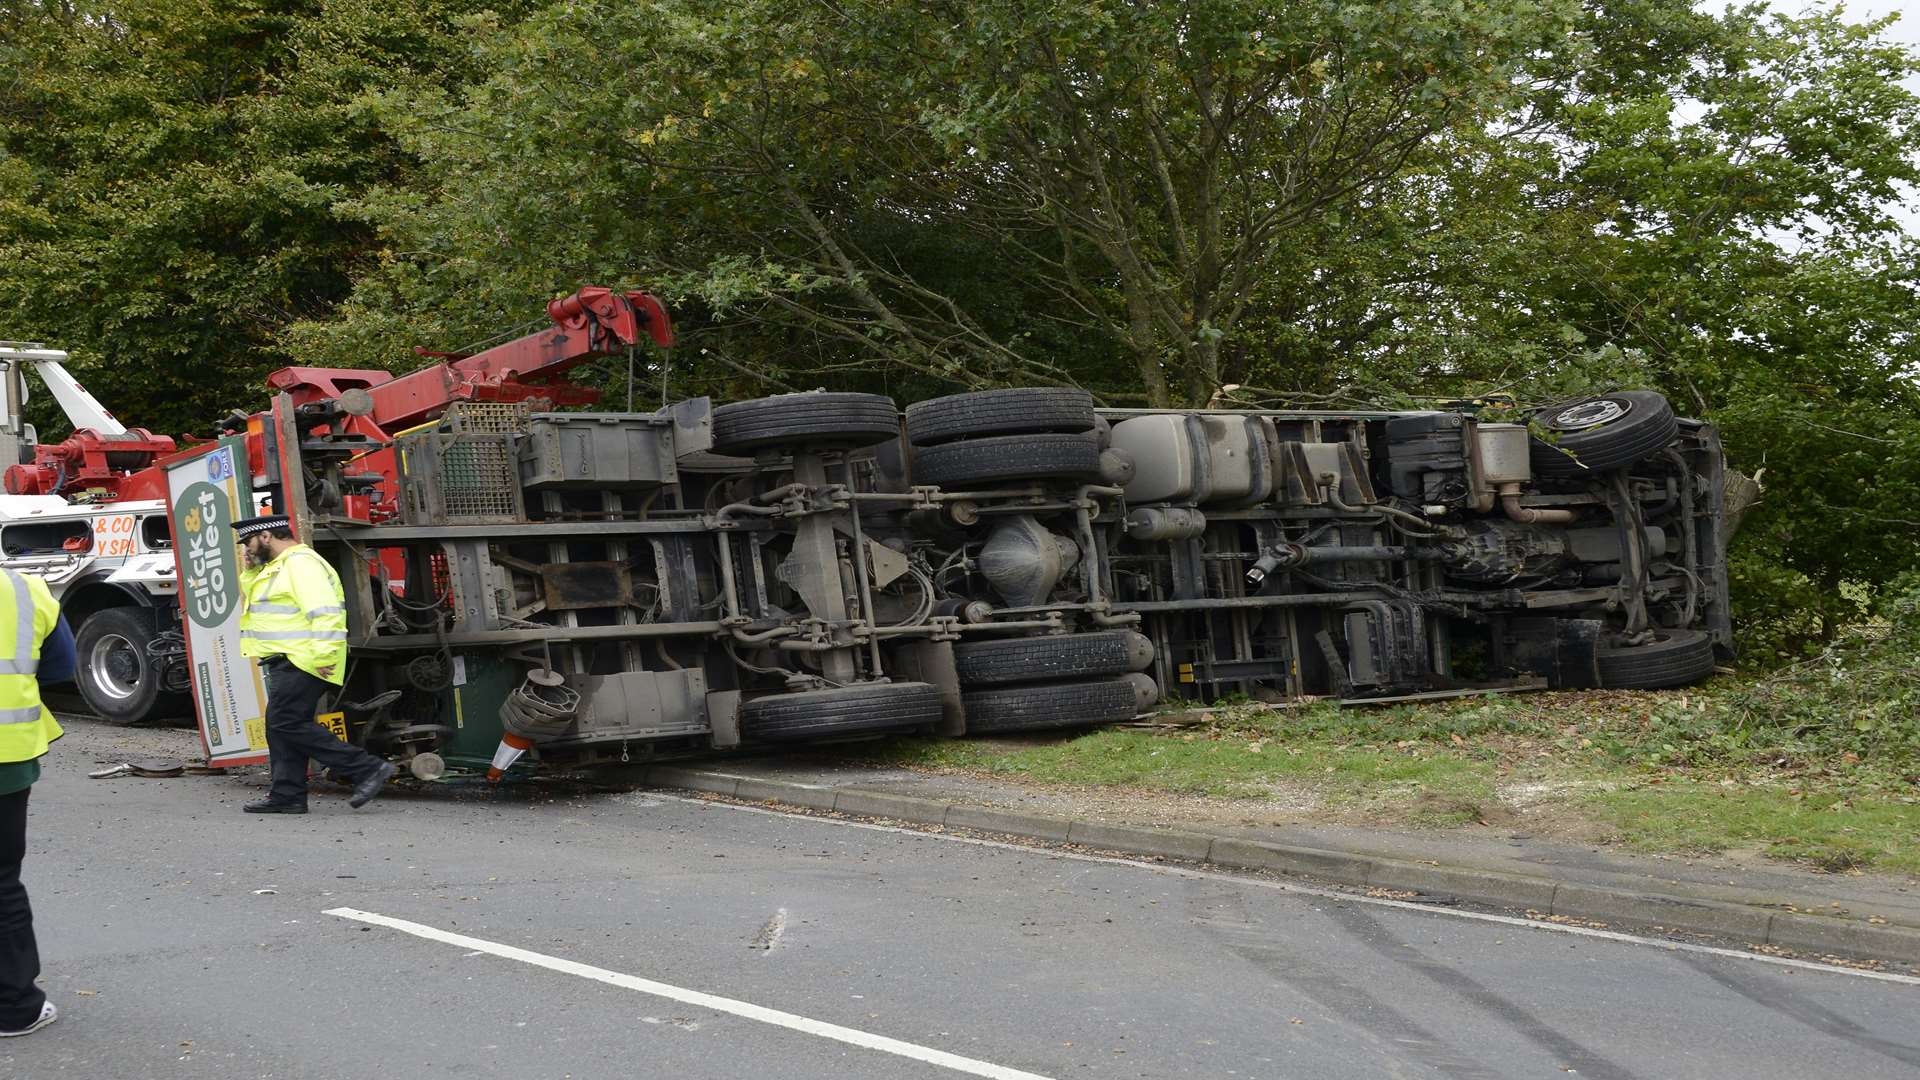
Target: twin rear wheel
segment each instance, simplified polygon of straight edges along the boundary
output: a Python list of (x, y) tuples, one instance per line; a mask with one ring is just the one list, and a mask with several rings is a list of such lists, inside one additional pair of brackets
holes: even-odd
[(1086, 391), (1070, 388), (1016, 388), (967, 393), (929, 400), (907, 408), (905, 429), (913, 451), (912, 467), (914, 483), (938, 486), (951, 491), (1050, 479), (1089, 481), (1101, 476), (1101, 449), (1093, 400)]

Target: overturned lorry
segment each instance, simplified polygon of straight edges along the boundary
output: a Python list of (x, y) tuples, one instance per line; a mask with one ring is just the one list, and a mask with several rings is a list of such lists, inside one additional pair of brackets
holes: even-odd
[[(346, 587), (351, 662), (339, 703), (342, 735), (406, 765), (421, 779), (532, 767), (553, 770), (895, 732), (959, 735), (1085, 726), (1127, 720), (1167, 699), (1383, 698), (1493, 687), (1670, 687), (1705, 679), (1728, 648), (1722, 455), (1712, 426), (1676, 417), (1660, 395), (1635, 390), (1570, 401), (1525, 415), (1473, 405), (1430, 411), (1111, 410), (1074, 388), (991, 389), (908, 405), (872, 394), (812, 392), (717, 405), (700, 398), (648, 413), (555, 411), (551, 402), (589, 396), (559, 378), (568, 366), (665, 332), (665, 312), (601, 290), (571, 307), (556, 303), (554, 331), (448, 363), (454, 383), (363, 373), (288, 369), (272, 411), (254, 420), (253, 482), (339, 570)], [(482, 368), (494, 374), (484, 393), (443, 393)]]

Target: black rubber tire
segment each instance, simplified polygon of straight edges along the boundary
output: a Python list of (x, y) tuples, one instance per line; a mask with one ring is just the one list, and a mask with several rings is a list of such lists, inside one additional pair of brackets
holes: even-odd
[(904, 730), (938, 724), (943, 719), (944, 708), (940, 689), (924, 682), (858, 684), (841, 688), (770, 695), (751, 700), (742, 706), (740, 716), (741, 736), (754, 741), (792, 741), (848, 735)]
[[(1665, 396), (1653, 391), (1622, 391), (1559, 403), (1534, 413), (1533, 425), (1556, 435), (1551, 443), (1535, 437), (1531, 447), (1532, 466), (1537, 475), (1561, 477), (1584, 476), (1632, 465), (1658, 452), (1673, 441), (1679, 430), (1679, 422)], [(1624, 413), (1589, 428), (1560, 423), (1563, 417), (1578, 417), (1578, 410), (1605, 409), (1609, 404), (1626, 408)]]
[(154, 719), (179, 717), (193, 713), (190, 695), (164, 690), (160, 670), (147, 658), (147, 646), (159, 633), (153, 613), (137, 607), (115, 607), (98, 610), (86, 618), (76, 633), (76, 688), (89, 709), (111, 725), (125, 726)]
[(1139, 711), (1139, 699), (1133, 684), (1121, 678), (1095, 681), (1000, 687), (966, 692), (962, 695), (967, 734), (985, 734), (1116, 723), (1130, 719)]
[(917, 449), (913, 459), (913, 483), (920, 485), (934, 485), (950, 490), (965, 490), (973, 486), (1006, 484), (1011, 482), (1055, 478), (1092, 481), (1100, 476), (1100, 449), (1096, 437), (1089, 433), (1073, 434), (1046, 434), (981, 438)]
[(1088, 392), (1074, 388), (1008, 388), (946, 396), (910, 405), (906, 411), (907, 440), (917, 446), (930, 446), (979, 436), (1087, 432), (1096, 428), (1093, 400)]
[(900, 418), (894, 401), (882, 395), (817, 391), (776, 396), (723, 405), (714, 410), (712, 424), (714, 450), (721, 455), (752, 456), (764, 448), (848, 448), (869, 446), (898, 436)]
[(1025, 637), (970, 641), (953, 646), (958, 676), (963, 685), (990, 685), (1038, 682), (1124, 674), (1145, 669), (1153, 660), (1152, 642), (1138, 632), (1124, 630), (1043, 637)]
[(1661, 689), (1692, 685), (1712, 676), (1716, 662), (1712, 640), (1707, 633), (1695, 630), (1664, 630), (1658, 630), (1655, 641), (1635, 646), (1611, 646), (1603, 644), (1596, 650), (1600, 687), (1612, 689)]

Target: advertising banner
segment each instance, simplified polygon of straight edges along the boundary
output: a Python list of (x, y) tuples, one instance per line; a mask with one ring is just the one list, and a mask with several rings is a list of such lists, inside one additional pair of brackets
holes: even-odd
[(240, 576), (244, 558), (232, 531), (233, 522), (252, 513), (251, 486), (243, 476), (247, 465), (244, 438), (223, 438), (205, 453), (167, 466), (169, 509), (193, 692), (208, 765), (237, 765), (265, 761), (264, 685), (256, 662), (241, 655), (239, 623), (242, 605)]

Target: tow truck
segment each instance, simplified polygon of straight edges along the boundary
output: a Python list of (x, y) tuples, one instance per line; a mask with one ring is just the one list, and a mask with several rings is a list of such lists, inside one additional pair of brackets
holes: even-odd
[[(549, 328), (472, 354), (430, 354), (436, 363), (414, 374), (291, 367), (273, 375), (270, 411), (233, 421), (225, 448), (182, 452), (158, 466), (176, 480), (172, 508), (201, 726), (241, 752), (253, 748), (227, 645), (233, 604), (210, 584), (238, 562), (221, 516), (262, 495), (293, 518), (298, 535), (334, 563), (346, 587), (351, 658), (335, 707), (339, 735), (407, 766), (418, 779), (522, 773), (916, 731), (952, 736), (1088, 726), (1127, 720), (1166, 699), (1389, 699), (1526, 687), (1667, 687), (1700, 681), (1729, 653), (1723, 457), (1712, 425), (1679, 417), (1652, 391), (1606, 393), (1521, 412), (1472, 403), (1421, 412), (1103, 408), (1072, 386), (988, 390), (899, 406), (885, 395), (817, 391), (722, 404), (698, 397), (652, 411), (562, 411), (596, 404), (596, 393), (565, 378), (579, 364), (673, 341), (666, 310), (650, 294), (591, 287), (549, 304)], [(206, 478), (230, 476), (236, 486), (216, 498)]]
[[(0, 494), (0, 565), (44, 578), (76, 634), (79, 656), (76, 686), (89, 708), (111, 723), (126, 724), (154, 718), (191, 716), (164, 490), (149, 467), (176, 450), (175, 439), (121, 424), (67, 370), (68, 353), (34, 342), (0, 341), (0, 464), (4, 464), (4, 494)], [(72, 425), (73, 433), (60, 443), (42, 444), (24, 416), (29, 390), (27, 370), (32, 368)]]

